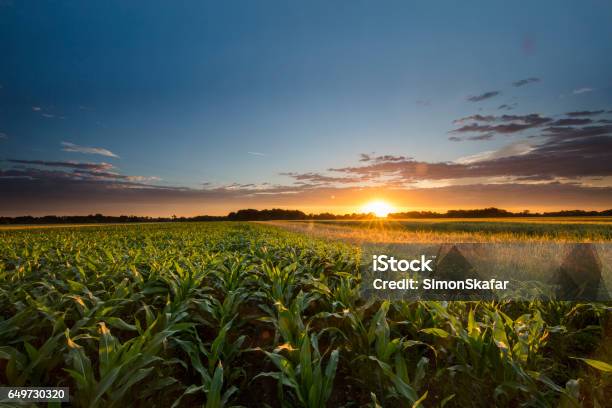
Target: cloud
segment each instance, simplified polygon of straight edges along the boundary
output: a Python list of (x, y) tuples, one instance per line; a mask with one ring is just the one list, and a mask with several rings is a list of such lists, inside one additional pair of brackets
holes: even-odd
[(255, 156), (266, 156), (266, 154), (259, 152), (250, 151), (248, 152), (247, 153), (247, 154)]
[(81, 182), (98, 183), (102, 184), (106, 187), (124, 188), (128, 187), (153, 188), (165, 188), (158, 186), (143, 183), (157, 181), (161, 180), (157, 177), (121, 175), (117, 173), (86, 170), (78, 169), (71, 171), (56, 169), (25, 167), (15, 167), (0, 171), (0, 179), (16, 179), (37, 180), (43, 182)]
[[(495, 134), (510, 135), (530, 129), (542, 129), (540, 136), (562, 138), (568, 138), (603, 135), (610, 133), (610, 126), (607, 120), (601, 120), (596, 123), (588, 117), (603, 114), (605, 110), (596, 110), (592, 111), (582, 111), (566, 112), (567, 118), (554, 120), (548, 117), (535, 113), (523, 115), (472, 115), (454, 120), (453, 124), (461, 126), (448, 132), (454, 135), (448, 138), (452, 141), (473, 140), (490, 140)], [(479, 133), (479, 136), (460, 137), (456, 134), (468, 134), (470, 133)]]
[[(602, 208), (612, 203), (612, 186), (606, 185), (612, 178), (612, 125), (592, 125), (587, 126), (549, 126), (542, 130), (538, 138), (513, 143), (496, 150), (491, 150), (460, 158), (453, 162), (427, 162), (400, 155), (362, 154), (357, 166), (301, 173), (290, 172), (282, 174), (293, 179), (293, 185), (238, 183), (221, 186), (206, 184), (197, 189), (177, 186), (162, 186), (150, 183), (158, 179), (151, 177), (118, 174), (112, 164), (13, 159), (6, 161), (16, 166), (0, 170), (0, 214), (47, 213), (111, 213), (165, 214), (169, 207), (176, 214), (222, 213), (250, 206), (260, 208), (274, 206), (305, 209), (314, 207), (330, 212), (329, 202), (331, 195), (341, 211), (357, 202), (363, 202), (380, 192), (389, 200), (409, 203), (416, 208), (498, 206), (507, 208), (562, 207)], [(593, 178), (603, 178), (595, 188)], [(537, 121), (528, 115), (526, 121)]]
[(532, 151), (535, 148), (530, 144), (524, 141), (519, 141), (496, 150), (483, 152), (468, 156), (457, 159), (455, 162), (462, 164), (468, 164), (514, 156), (524, 155)]
[(301, 185), (312, 184), (333, 184), (337, 183), (341, 184), (352, 183), (356, 183), (366, 181), (361, 177), (342, 177), (322, 175), (322, 174), (313, 172), (305, 173), (286, 172), (278, 174), (285, 176), (289, 176), (299, 182), (304, 183)]
[(492, 122), (497, 120), (497, 117), (492, 115), (486, 115), (474, 114), (476, 115), (472, 115), (465, 117), (460, 118), (453, 121), (453, 124), (459, 124), (464, 123), (470, 121)]
[(7, 139), (8, 137), (8, 135), (6, 133), (2, 132), (0, 132), (0, 139)]
[(494, 136), (494, 134), (492, 133), (484, 133), (486, 134), (477, 135), (468, 137), (466, 140), (477, 141), (487, 140), (491, 140)]
[(409, 158), (405, 156), (389, 155), (373, 156), (373, 154), (366, 154), (362, 153), (361, 155), (360, 153), (360, 160), (358, 161), (365, 162), (388, 162), (401, 161), (409, 159)]
[(595, 187), (553, 182), (535, 184), (531, 182), (502, 184), (486, 183), (426, 188), (392, 189), (372, 187), (311, 188), (275, 186), (255, 192), (248, 189), (196, 189), (161, 187), (124, 183), (83, 180), (25, 179), (3, 177), (0, 169), (0, 191), (3, 195), (0, 205), (0, 215), (37, 215), (56, 214), (60, 215), (102, 213), (112, 215), (131, 214), (156, 216), (177, 214), (182, 215), (223, 214), (242, 208), (269, 208), (273, 207), (292, 208), (315, 212), (330, 211), (344, 213), (359, 210), (358, 205), (382, 194), (388, 200), (398, 205), (407, 204), (414, 208), (418, 208), (444, 211), (450, 208), (479, 208), (495, 206), (512, 210), (533, 209), (565, 209), (569, 208), (604, 209), (609, 208), (612, 192), (612, 187)]
[(567, 118), (563, 119), (560, 119), (553, 122), (548, 125), (552, 126), (569, 126), (584, 125), (592, 123), (592, 120), (587, 118)]
[[(455, 124), (461, 124), (470, 121), (475, 121), (455, 129), (450, 131), (450, 133), (489, 133), (510, 134), (541, 126), (553, 120), (547, 117), (543, 117), (538, 114), (527, 114), (525, 115), (503, 115), (499, 116), (487, 115), (474, 115), (458, 119), (453, 122)], [(484, 124), (476, 122), (484, 122)]]
[(591, 92), (595, 89), (593, 89), (588, 87), (584, 87), (582, 88), (574, 89), (572, 92), (572, 93), (578, 95), (576, 94), (581, 94)]
[(120, 157), (109, 150), (104, 148), (94, 147), (89, 147), (77, 145), (69, 142), (61, 142), (62, 147), (63, 146), (62, 150), (68, 152), (74, 152), (86, 154), (95, 154), (110, 157), (116, 158)]
[(571, 117), (575, 117), (592, 116), (598, 115), (604, 113), (604, 110), (598, 110), (594, 111), (578, 111), (568, 112), (564, 115)]
[[(450, 131), (449, 141), (489, 140), (498, 134), (513, 134), (530, 129), (527, 139), (499, 148), (465, 156), (453, 161), (420, 161), (406, 155), (362, 153), (354, 166), (304, 172), (281, 172), (291, 181), (281, 185), (265, 183), (235, 183), (224, 185), (203, 184), (198, 188), (159, 185), (157, 177), (121, 174), (111, 163), (9, 159), (5, 161), (13, 167), (0, 166), (0, 212), (22, 214), (27, 211), (66, 212), (73, 208), (89, 212), (125, 212), (130, 207), (140, 214), (155, 210), (158, 215), (170, 208), (178, 214), (189, 205), (196, 214), (208, 213), (206, 205), (217, 205), (221, 213), (247, 206), (294, 206), (298, 208), (320, 205), (323, 211), (329, 211), (329, 197), (334, 196), (334, 205), (349, 205), (364, 196), (364, 201), (380, 190), (389, 199), (395, 194), (412, 205), (433, 208), (437, 205), (449, 205), (456, 208), (493, 205), (509, 207), (514, 204), (524, 208), (540, 204), (550, 206), (552, 196), (557, 206), (566, 208), (576, 201), (582, 207), (609, 205), (612, 199), (612, 123), (590, 118), (605, 112), (601, 110), (568, 112), (565, 116), (543, 116), (537, 113), (514, 115), (475, 114), (452, 121), (458, 128)], [(117, 157), (108, 150), (62, 142), (63, 150)], [(246, 152), (257, 156), (265, 154), (257, 152)]]
[(43, 113), (40, 115), (46, 118), (54, 118), (55, 116), (54, 114), (44, 113)]
[(114, 167), (112, 164), (103, 162), (101, 163), (91, 163), (89, 162), (85, 163), (81, 162), (65, 161), (55, 161), (33, 160), (10, 159), (5, 161), (16, 164), (21, 164), (34, 165), (48, 167), (61, 167), (65, 168), (86, 170), (99, 171), (107, 171), (113, 169)]
[(32, 110), (35, 111), (41, 111), (42, 108), (38, 106), (32, 106)]
[(579, 127), (574, 127), (552, 126), (543, 129), (543, 135), (551, 140), (574, 139), (581, 139), (598, 136), (605, 136), (609, 137), (612, 136), (612, 125), (606, 124), (598, 125)]
[(154, 176), (124, 175), (114, 171), (114, 165), (107, 163), (87, 163), (55, 161), (10, 159), (5, 161), (14, 165), (13, 167), (6, 169), (0, 169), (0, 178), (24, 179), (54, 181), (79, 181), (98, 182), (103, 183), (108, 186), (113, 185), (116, 187), (133, 187), (137, 186), (143, 188), (157, 187), (145, 183), (162, 180)]
[(499, 105), (497, 109), (500, 110), (513, 110), (517, 105), (517, 103), (514, 103), (510, 104), (503, 104)]
[(532, 77), (530, 78), (522, 79), (514, 82), (511, 84), (515, 87), (520, 87), (531, 83), (540, 82), (540, 78)]
[(479, 102), (496, 96), (501, 94), (501, 92), (499, 91), (490, 91), (484, 93), (480, 95), (472, 96), (467, 97), (467, 100), (473, 102)]
[(529, 144), (525, 143), (513, 144), (497, 151), (481, 153), (461, 162), (426, 162), (413, 160), (370, 162), (357, 166), (331, 169), (351, 177), (362, 177), (371, 181), (391, 176), (405, 182), (413, 182), (421, 180), (454, 180), (472, 178), (511, 177), (551, 177), (576, 179), (581, 177), (612, 176), (612, 125), (602, 125), (600, 126), (570, 127), (550, 127), (543, 129), (538, 144)]

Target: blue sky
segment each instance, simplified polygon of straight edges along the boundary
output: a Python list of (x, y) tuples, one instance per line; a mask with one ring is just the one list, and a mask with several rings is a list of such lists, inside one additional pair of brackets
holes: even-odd
[[(186, 2), (65, 1), (0, 1), (0, 157), (5, 179), (15, 180), (15, 164), (41, 170), (51, 166), (9, 160), (112, 163), (112, 172), (155, 186), (195, 189), (225, 189), (234, 183), (294, 187), (297, 174), (329, 174), (329, 168), (346, 168), (359, 165), (361, 154), (398, 156), (426, 163), (444, 163), (497, 151), (543, 132), (539, 124), (519, 132), (498, 134), (472, 141), (466, 132), (449, 133), (458, 128), (457, 119), (474, 115), (539, 115), (550, 119), (549, 124), (570, 112), (604, 110), (598, 120), (608, 120), (612, 102), (612, 4), (608, 1), (543, 1), (514, 4), (498, 2), (378, 2), (333, 1), (287, 2), (274, 1)], [(473, 103), (467, 98), (498, 91), (496, 95)], [(586, 175), (608, 177), (608, 167)], [(517, 87), (512, 82), (530, 78), (537, 79)], [(20, 191), (16, 186), (5, 186), (7, 192)], [(559, 173), (548, 173), (558, 182)], [(337, 188), (338, 184), (315, 187)], [(424, 185), (431, 179), (417, 180)]]

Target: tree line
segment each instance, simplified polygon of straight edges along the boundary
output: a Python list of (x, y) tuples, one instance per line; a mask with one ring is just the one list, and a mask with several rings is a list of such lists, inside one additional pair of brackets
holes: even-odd
[[(0, 217), (0, 224), (79, 224), (102, 223), (136, 223), (159, 222), (193, 222), (216, 221), (258, 221), (281, 220), (364, 220), (377, 218), (373, 213), (354, 213), (341, 215), (328, 213), (308, 214), (298, 210), (289, 210), (275, 208), (262, 210), (252, 209), (242, 209), (224, 216), (215, 216), (203, 215), (191, 217), (179, 217), (175, 216), (169, 217), (123, 216), (108, 216), (100, 214), (81, 216), (61, 216), (51, 215), (37, 217), (33, 216)], [(425, 211), (418, 211), (394, 213), (387, 215), (391, 219), (400, 219), (409, 218), (413, 219), (426, 218), (489, 218), (512, 217), (565, 217), (588, 216), (612, 216), (612, 209), (601, 211), (567, 210), (554, 212), (537, 212), (533, 213), (528, 211), (516, 212), (490, 207), (491, 208), (464, 210), (450, 210), (444, 213)]]

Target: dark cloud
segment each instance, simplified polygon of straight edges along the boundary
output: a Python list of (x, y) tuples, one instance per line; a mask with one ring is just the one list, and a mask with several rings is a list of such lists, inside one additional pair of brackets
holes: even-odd
[[(391, 189), (372, 187), (361, 188), (295, 187), (274, 186), (263, 190), (218, 188), (214, 189), (177, 189), (158, 187), (133, 187), (117, 188), (115, 184), (73, 180), (35, 179), (31, 180), (0, 178), (0, 214), (5, 215), (89, 214), (98, 213), (113, 215), (127, 214), (150, 215), (173, 215), (224, 214), (242, 208), (268, 208), (273, 207), (300, 208), (310, 212), (309, 208), (333, 210), (343, 212), (360, 202), (364, 202), (382, 193), (388, 200), (398, 203), (405, 202), (416, 208), (443, 209), (450, 207), (457, 208), (480, 208), (490, 206), (520, 210), (526, 208), (571, 208), (608, 209), (612, 198), (612, 187), (591, 187), (557, 182), (541, 183), (476, 184), (429, 188), (405, 188)], [(334, 196), (333, 205), (329, 196)]]
[[(580, 127), (560, 126), (546, 128), (540, 137), (540, 144), (486, 154), (469, 162), (423, 162), (404, 156), (363, 154), (361, 165), (330, 170), (342, 174), (306, 173), (283, 173), (295, 180), (293, 185), (238, 183), (217, 187), (207, 184), (198, 189), (148, 184), (138, 177), (118, 174), (112, 171), (112, 166), (104, 164), (22, 160), (9, 161), (18, 166), (0, 171), (0, 214), (92, 213), (97, 212), (110, 213), (165, 214), (169, 207), (173, 213), (182, 214), (224, 213), (247, 206), (294, 206), (299, 209), (307, 205), (329, 208), (329, 196), (335, 196), (334, 202), (344, 206), (369, 197), (381, 188), (389, 199), (408, 200), (413, 205), (431, 209), (438, 203), (452, 203), (452, 207), (497, 206), (511, 208), (515, 205), (525, 208), (536, 206), (551, 206), (551, 196), (562, 207), (602, 208), (612, 202), (612, 187), (589, 187), (580, 180), (612, 176), (612, 126), (590, 126)], [(506, 177), (508, 182), (496, 184), (475, 181), (470, 185), (429, 188), (415, 188), (415, 182), (426, 180), (486, 180), (492, 177)], [(370, 187), (355, 188), (350, 184), (367, 182)], [(488, 133), (476, 137), (489, 138)]]
[(313, 172), (305, 173), (286, 172), (284, 173), (280, 173), (280, 175), (288, 176), (294, 179), (299, 182), (305, 183), (316, 184), (329, 184), (340, 183), (340, 184), (361, 182), (365, 181), (364, 178), (356, 177), (338, 177), (323, 175), (322, 174)]
[(551, 139), (559, 140), (572, 139), (577, 139), (600, 136), (612, 137), (612, 125), (593, 125), (595, 126), (575, 127), (548, 127), (543, 129), (543, 135)]
[(355, 177), (365, 177), (372, 179), (379, 177), (392, 176), (406, 181), (498, 177), (547, 177), (576, 178), (590, 176), (612, 176), (612, 126), (588, 126), (580, 128), (566, 127), (551, 127), (544, 129), (542, 134), (543, 142), (506, 156), (487, 159), (486, 156), (481, 160), (468, 163), (442, 162), (427, 163), (410, 159), (399, 161), (386, 161), (371, 163), (360, 166), (331, 169)]
[(486, 134), (471, 136), (466, 139), (469, 140), (476, 141), (487, 140), (491, 140), (494, 136), (494, 134), (492, 133), (484, 133)]
[[(503, 115), (499, 116), (489, 115), (481, 115), (477, 114), (455, 120), (453, 124), (459, 124), (471, 121), (475, 121), (450, 131), (450, 133), (482, 133), (491, 134), (491, 137), (484, 138), (489, 140), (495, 134), (510, 134), (541, 126), (552, 121), (552, 119), (547, 117), (543, 117), (538, 114), (514, 115)], [(473, 140), (483, 140), (483, 139), (470, 139)], [(484, 122), (484, 124), (476, 122)]]
[(492, 133), (486, 133), (482, 134), (472, 136), (466, 137), (449, 136), (448, 140), (456, 142), (468, 140), (473, 141), (477, 141), (490, 140), (494, 138), (494, 134)]
[[(121, 174), (110, 163), (8, 159), (9, 168), (0, 168), (0, 213), (22, 214), (37, 211), (48, 213), (75, 212), (74, 208), (89, 212), (125, 213), (128, 204), (136, 208), (157, 208), (155, 214), (163, 214), (167, 209), (190, 205), (200, 214), (208, 212), (202, 204), (215, 202), (225, 212), (250, 204), (286, 206), (322, 205), (324, 209), (331, 194), (339, 203), (344, 193), (353, 204), (362, 190), (368, 192), (375, 188), (385, 189), (385, 194), (405, 194), (405, 199), (416, 204), (421, 196), (424, 208), (439, 199), (454, 206), (506, 205), (514, 200), (522, 206), (536, 205), (536, 196), (549, 206), (551, 196), (565, 208), (574, 199), (582, 203), (580, 207), (612, 202), (612, 187), (591, 188), (584, 180), (612, 176), (612, 124), (588, 118), (602, 111), (569, 112), (565, 118), (555, 120), (538, 114), (512, 115), (472, 115), (453, 121), (461, 127), (450, 132), (449, 141), (488, 140), (499, 134), (512, 134), (528, 129), (538, 130), (529, 143), (521, 141), (495, 151), (479, 153), (454, 162), (428, 162), (401, 155), (362, 154), (356, 166), (301, 173), (289, 172), (280, 174), (293, 178), (291, 185), (236, 183), (217, 187), (204, 183), (200, 189), (152, 184), (153, 178)], [(415, 188), (421, 181), (462, 180), (461, 184), (474, 183), (474, 186), (456, 186), (441, 188)], [(497, 185), (486, 184), (489, 178), (496, 178)], [(480, 197), (470, 205), (470, 197)], [(529, 183), (540, 183), (533, 190)], [(140, 210), (131, 212), (142, 214)]]
[(538, 114), (529, 114), (525, 115), (501, 115), (500, 120), (504, 122), (514, 121), (518, 121), (534, 125), (541, 125), (550, 121), (551, 121), (551, 118), (543, 117)]
[(595, 111), (578, 111), (568, 112), (567, 111), (566, 116), (573, 117), (592, 116), (598, 115), (605, 112), (603, 111), (605, 110), (597, 110)]
[(540, 125), (548, 122), (552, 120), (551, 118), (541, 116), (534, 113), (535, 114), (515, 115), (508, 115), (506, 114), (498, 116), (492, 115), (483, 115), (477, 114), (457, 119), (452, 122), (455, 124), (459, 124), (471, 121), (492, 123), (495, 122), (500, 123), (517, 122), (534, 125)]
[(538, 82), (541, 80), (540, 79), (535, 77), (531, 77), (531, 78), (522, 79), (514, 82), (511, 84), (515, 87), (519, 87), (532, 83)]
[(63, 161), (54, 161), (32, 160), (9, 159), (5, 161), (12, 163), (21, 164), (34, 165), (48, 167), (56, 167), (76, 169), (81, 169), (99, 171), (107, 171), (114, 168), (112, 164), (103, 162), (99, 163)]
[(517, 103), (514, 103), (510, 104), (505, 104), (499, 105), (497, 109), (500, 110), (508, 110), (506, 111), (513, 110), (517, 105)]
[(388, 155), (374, 156), (371, 154), (362, 154), (364, 153), (360, 154), (360, 160), (358, 161), (365, 162), (388, 162), (401, 161), (409, 159), (407, 156)]
[(129, 186), (152, 187), (147, 184), (142, 184), (145, 182), (159, 180), (155, 177), (124, 175), (118, 173), (85, 168), (74, 168), (70, 170), (50, 168), (40, 168), (21, 166), (17, 166), (8, 169), (0, 170), (0, 178), (17, 178), (24, 179), (78, 181), (102, 182), (107, 183), (116, 183), (115, 186)]
[(515, 178), (516, 181), (553, 181), (555, 177), (548, 175), (535, 175), (533, 176), (523, 176)]
[(474, 114), (476, 115), (472, 115), (465, 117), (460, 118), (453, 121), (453, 124), (460, 124), (469, 121), (470, 121), (493, 122), (497, 120), (497, 117), (492, 115), (486, 115)]
[(527, 124), (523, 123), (512, 123), (496, 125), (481, 125), (476, 123), (472, 123), (474, 124), (465, 125), (459, 128), (452, 130), (451, 133), (466, 133), (470, 132), (485, 133), (492, 133), (509, 134), (518, 132), (538, 126), (538, 125)]
[(473, 102), (479, 102), (484, 100), (489, 99), (501, 94), (501, 92), (499, 91), (490, 91), (484, 93), (480, 95), (472, 96), (467, 97), (467, 100)]
[(584, 125), (592, 123), (592, 120), (588, 118), (566, 118), (564, 119), (560, 119), (553, 122), (548, 125), (552, 126), (573, 126)]

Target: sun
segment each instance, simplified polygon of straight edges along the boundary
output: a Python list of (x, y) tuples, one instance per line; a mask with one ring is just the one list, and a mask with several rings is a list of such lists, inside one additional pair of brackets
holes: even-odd
[(362, 209), (363, 213), (371, 213), (375, 214), (378, 218), (383, 218), (387, 217), (389, 213), (395, 211), (394, 207), (388, 203), (384, 201), (380, 200), (375, 200), (377, 201), (372, 201), (364, 205)]

